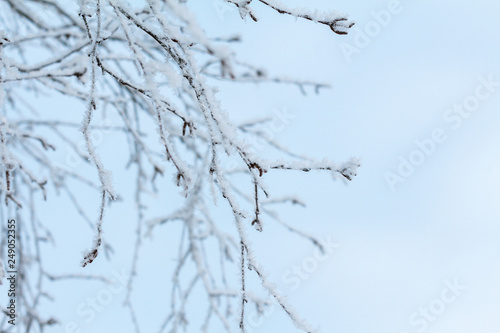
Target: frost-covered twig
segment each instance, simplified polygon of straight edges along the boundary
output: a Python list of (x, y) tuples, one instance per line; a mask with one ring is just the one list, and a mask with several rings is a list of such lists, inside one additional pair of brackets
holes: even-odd
[[(121, 142), (116, 152), (127, 156), (126, 167), (135, 170), (126, 176), (135, 182), (136, 222), (130, 272), (125, 300), (135, 332), (141, 332), (141, 315), (133, 302), (137, 281), (143, 273), (138, 269), (145, 235), (153, 236), (157, 229), (173, 223), (181, 225), (177, 257), (170, 284), (170, 304), (159, 327), (159, 332), (189, 330), (188, 302), (202, 292), (205, 296), (205, 316), (200, 330), (208, 332), (216, 319), (227, 333), (235, 330), (232, 319), (236, 319), (243, 332), (249, 306), (253, 304), (261, 315), (268, 302), (253, 294), (249, 279), (255, 277), (261, 281), (264, 291), (274, 298), (296, 326), (308, 333), (312, 329), (304, 323), (265, 275), (246, 232), (247, 225), (265, 233), (265, 224), (277, 223), (321, 248), (320, 242), (313, 236), (281, 220), (277, 211), (270, 209), (269, 205), (283, 202), (302, 203), (292, 196), (274, 198), (272, 188), (266, 188), (265, 180), (278, 170), (325, 171), (352, 181), (360, 164), (355, 159), (342, 163), (312, 160), (269, 137), (262, 128), (268, 120), (258, 119), (239, 124), (233, 123), (229, 117), (236, 110), (224, 110), (212, 84), (214, 79), (234, 83), (267, 83), (296, 85), (303, 93), (312, 88), (317, 92), (329, 84), (270, 74), (265, 70), (240, 60), (230, 46), (241, 38), (208, 36), (191, 11), (189, 2), (173, 0), (143, 0), (143, 8), (136, 9), (119, 0), (81, 0), (78, 16), (54, 0), (26, 1), (0, 0), (0, 21), (5, 23), (6, 32), (0, 32), (0, 196), (9, 206), (2, 206), (1, 213), (31, 222), (30, 227), (22, 230), (23, 278), (21, 282), (25, 332), (41, 332), (45, 326), (54, 324), (56, 319), (41, 317), (37, 311), (43, 298), (50, 298), (44, 284), (48, 281), (93, 279), (105, 282), (99, 276), (79, 273), (54, 274), (44, 268), (43, 249), (45, 245), (55, 243), (49, 227), (37, 218), (34, 201), (50, 199), (53, 192), (66, 195), (80, 221), (93, 228), (95, 233), (91, 248), (84, 256), (81, 264), (85, 266), (98, 259), (99, 251), (111, 249), (103, 236), (105, 228), (104, 217), (108, 199), (118, 199), (111, 178), (111, 171), (105, 168), (106, 157), (98, 139), (110, 136)], [(224, 0), (238, 8), (240, 16), (257, 21), (257, 10), (267, 7), (280, 13), (326, 25), (337, 34), (345, 34), (353, 24), (342, 14), (290, 8), (276, 0)], [(57, 112), (43, 108), (43, 103), (31, 103), (30, 99), (59, 93), (79, 104), (84, 111), (82, 122), (58, 118)], [(166, 186), (160, 179), (170, 175), (174, 186), (180, 186), (183, 203), (179, 206), (166, 206), (164, 214), (156, 218), (148, 215), (148, 202), (165, 194)], [(99, 214), (94, 224), (76, 186), (84, 185), (100, 197)], [(265, 159), (248, 143), (256, 138), (279, 155), (274, 159)], [(225, 220), (214, 214), (214, 202), (229, 212), (229, 219)], [(63, 161), (54, 161), (54, 152), (63, 155)], [(44, 49), (38, 56), (31, 56), (32, 49)], [(245, 177), (243, 182), (235, 180), (234, 175)], [(232, 279), (236, 269), (241, 279)], [(75, 136), (78, 126), (81, 130), (80, 136)]]
[(275, 10), (281, 14), (285, 14), (319, 23), (329, 26), (331, 30), (337, 34), (341, 35), (348, 34), (347, 30), (353, 26), (354, 22), (350, 21), (344, 16), (336, 12), (329, 13), (313, 12), (307, 10), (301, 9), (291, 9), (281, 3), (277, 0), (257, 0)]

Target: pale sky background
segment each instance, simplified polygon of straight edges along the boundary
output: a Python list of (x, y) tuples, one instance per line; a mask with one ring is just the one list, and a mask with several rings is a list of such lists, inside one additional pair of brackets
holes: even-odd
[[(265, 179), (272, 194), (297, 193), (307, 204), (307, 208), (283, 207), (281, 216), (295, 226), (324, 239), (330, 237), (340, 246), (294, 289), (283, 277), (295, 265), (301, 265), (315, 256), (312, 244), (268, 223), (263, 233), (250, 233), (258, 258), (300, 315), (323, 332), (374, 333), (414, 333), (422, 326), (409, 322), (413, 313), (430, 306), (438, 306), (449, 281), (468, 287), (420, 332), (497, 333), (500, 329), (500, 167), (500, 132), (500, 85), (456, 130), (444, 118), (446, 111), (474, 94), (482, 78), (500, 82), (499, 2), (491, 1), (401, 1), (401, 11), (348, 62), (341, 50), (342, 43), (354, 44), (358, 34), (374, 21), (372, 11), (387, 10), (389, 1), (287, 1), (307, 8), (333, 9), (348, 13), (356, 25), (347, 36), (337, 36), (325, 26), (280, 15), (258, 4), (253, 6), (260, 19), (258, 23), (241, 20), (236, 10), (216, 0), (195, 0), (191, 5), (212, 36), (241, 32), (244, 44), (235, 46), (236, 53), (243, 59), (266, 68), (272, 74), (330, 83), (333, 88), (303, 96), (296, 87), (265, 84), (257, 86), (219, 84), (222, 103), (234, 120), (245, 120), (260, 115), (273, 115), (273, 110), (284, 108), (296, 116), (276, 138), (295, 151), (320, 159), (324, 157), (341, 162), (352, 156), (361, 157), (362, 165), (357, 176), (347, 186), (324, 173), (268, 173)], [(148, 274), (138, 276), (135, 288), (140, 322), (146, 332), (156, 332), (168, 309), (162, 310), (168, 303), (158, 289), (170, 291), (170, 268), (176, 256), (175, 246), (169, 244), (169, 238), (179, 234), (178, 225), (158, 228), (152, 241), (146, 239), (141, 255), (140, 269)], [(100, 153), (113, 171), (117, 190), (124, 194), (124, 202), (113, 204), (106, 216), (105, 231), (116, 252), (111, 263), (100, 257), (87, 271), (111, 277), (113, 271), (129, 270), (135, 229), (135, 215), (131, 199), (132, 184), (127, 183), (127, 174), (122, 172), (126, 159), (111, 154), (122, 141), (105, 139)], [(74, 284), (62, 282), (53, 293), (58, 302), (46, 305), (47, 311), (55, 310), (64, 326), (73, 320), (83, 332), (134, 332), (127, 311), (122, 305), (125, 293), (121, 292), (88, 324), (77, 312), (76, 308), (90, 296), (96, 296), (104, 286), (97, 283)], [(53, 255), (52, 268), (60, 273), (78, 270), (82, 250), (90, 245), (92, 232), (67, 209), (67, 199), (54, 197), (38, 204), (45, 218), (54, 222), (58, 248), (46, 250)], [(393, 192), (386, 180), (386, 172), (397, 172), (401, 156), (407, 159), (418, 147), (415, 141), (429, 139), (438, 127), (447, 137)], [(298, 332), (284, 314), (277, 308), (250, 332)], [(151, 217), (161, 214), (163, 205), (174, 207), (179, 198), (169, 197), (154, 202)], [(97, 210), (99, 197), (90, 191), (85, 207)], [(189, 332), (197, 332), (199, 325), (195, 314)], [(65, 332), (63, 325), (46, 332)], [(163, 184), (171, 187), (169, 175)]]

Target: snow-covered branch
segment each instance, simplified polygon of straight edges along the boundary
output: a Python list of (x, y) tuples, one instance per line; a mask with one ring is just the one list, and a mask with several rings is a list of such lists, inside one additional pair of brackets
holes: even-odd
[[(270, 74), (266, 70), (240, 60), (231, 47), (233, 42), (241, 42), (241, 37), (209, 37), (194, 15), (188, 2), (175, 0), (144, 0), (139, 10), (119, 0), (80, 0), (75, 13), (54, 0), (28, 1), (0, 0), (0, 58), (0, 194), (5, 203), (0, 210), (2, 217), (11, 214), (24, 223), (31, 223), (30, 228), (23, 229), (21, 256), (23, 279), (19, 280), (25, 319), (22, 323), (25, 332), (40, 332), (57, 321), (51, 317), (43, 319), (37, 310), (41, 299), (49, 297), (44, 283), (68, 279), (110, 281), (96, 275), (80, 273), (54, 274), (44, 268), (44, 247), (54, 241), (49, 227), (37, 217), (36, 200), (51, 200), (52, 191), (66, 195), (76, 215), (95, 232), (91, 247), (84, 254), (81, 264), (84, 268), (112, 251), (105, 237), (105, 214), (110, 202), (121, 197), (115, 188), (100, 137), (112, 133), (123, 140), (115, 151), (128, 157), (127, 168), (133, 169), (136, 215), (135, 239), (125, 302), (136, 332), (140, 332), (140, 318), (133, 301), (140, 258), (145, 235), (153, 236), (156, 229), (175, 223), (182, 226), (176, 263), (172, 277), (170, 306), (158, 330), (175, 332), (188, 326), (186, 304), (200, 289), (206, 296), (206, 316), (201, 330), (208, 331), (213, 320), (217, 320), (228, 333), (235, 330), (231, 317), (236, 318), (241, 332), (245, 331), (246, 310), (252, 303), (261, 313), (269, 303), (252, 292), (248, 280), (253, 277), (261, 282), (263, 290), (275, 300), (298, 328), (309, 333), (312, 328), (300, 318), (266, 275), (254, 253), (246, 227), (265, 232), (267, 223), (275, 223), (322, 248), (320, 242), (312, 235), (288, 224), (269, 205), (288, 202), (303, 205), (295, 196), (275, 197), (264, 181), (274, 173), (291, 171), (304, 172), (317, 170), (352, 181), (360, 164), (357, 159), (340, 162), (310, 160), (266, 135), (262, 128), (270, 119), (257, 119), (237, 125), (230, 119), (236, 110), (225, 110), (216, 96), (215, 80), (243, 84), (273, 83), (297, 86), (303, 92), (329, 88), (329, 84)], [(346, 34), (354, 23), (340, 13), (291, 8), (276, 0), (221, 0), (236, 6), (241, 17), (258, 21), (258, 11), (269, 9), (282, 14), (326, 25), (338, 35)], [(163, 176), (172, 178), (172, 187), (179, 187), (183, 202), (180, 207), (167, 207), (160, 217), (148, 216), (147, 202), (164, 191), (158, 185)], [(81, 107), (62, 115), (37, 102), (37, 97), (46, 96), (63, 96)], [(87, 213), (76, 186), (91, 188), (99, 204), (97, 217)], [(264, 159), (248, 143), (253, 137), (276, 151), (277, 159)], [(224, 221), (214, 217), (214, 203), (222, 202), (230, 217)], [(54, 154), (67, 151), (65, 163), (54, 162)], [(235, 174), (246, 176), (244, 183), (233, 180)], [(240, 279), (235, 281), (229, 272), (239, 271)], [(84, 166), (87, 173), (75, 168), (74, 164)], [(239, 306), (237, 313), (231, 310), (235, 304)], [(219, 265), (213, 266), (213, 258), (217, 258)]]

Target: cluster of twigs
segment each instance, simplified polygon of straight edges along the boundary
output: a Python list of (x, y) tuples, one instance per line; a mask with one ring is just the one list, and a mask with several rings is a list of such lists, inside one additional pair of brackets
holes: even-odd
[[(174, 332), (187, 325), (185, 306), (196, 284), (201, 284), (207, 295), (207, 316), (202, 328), (207, 331), (212, 317), (218, 318), (228, 333), (234, 330), (221, 304), (240, 298), (239, 330), (245, 332), (245, 306), (250, 301), (261, 311), (267, 303), (246, 290), (245, 276), (251, 269), (261, 281), (264, 288), (278, 303), (300, 329), (309, 333), (312, 329), (301, 320), (269, 281), (254, 255), (246, 230), (248, 226), (263, 231), (263, 217), (274, 219), (291, 231), (310, 239), (320, 247), (316, 239), (286, 224), (266, 204), (298, 200), (289, 197), (272, 200), (262, 181), (266, 174), (283, 170), (306, 171), (323, 169), (351, 181), (359, 165), (356, 159), (339, 164), (328, 161), (317, 163), (295, 154), (264, 135), (259, 129), (266, 119), (239, 125), (232, 124), (227, 113), (222, 110), (209, 81), (213, 79), (240, 82), (277, 82), (297, 85), (302, 91), (309, 86), (317, 90), (326, 85), (269, 76), (262, 70), (239, 61), (227, 46), (240, 38), (210, 38), (198, 24), (185, 0), (146, 0), (142, 8), (134, 9), (117, 0), (80, 0), (77, 13), (54, 0), (0, 0), (0, 128), (0, 188), (5, 204), (1, 209), (3, 222), (13, 213), (20, 221), (20, 291), (22, 323), (26, 332), (43, 331), (45, 326), (56, 324), (56, 318), (42, 319), (37, 311), (41, 298), (48, 297), (43, 285), (45, 281), (61, 278), (103, 278), (81, 274), (55, 277), (44, 270), (42, 243), (51, 240), (51, 232), (37, 216), (35, 206), (36, 198), (46, 198), (48, 185), (69, 196), (76, 210), (96, 233), (93, 243), (82, 260), (83, 267), (93, 262), (102, 250), (111, 249), (103, 237), (106, 203), (118, 197), (109, 172), (100, 156), (92, 134), (100, 129), (124, 134), (129, 144), (129, 166), (136, 166), (135, 201), (137, 209), (136, 241), (126, 299), (136, 332), (141, 330), (131, 297), (143, 236), (162, 224), (173, 221), (182, 223), (184, 232), (180, 237), (179, 258), (172, 281), (171, 307), (160, 329)], [(145, 217), (149, 193), (157, 191), (156, 184), (158, 176), (173, 174), (174, 186), (178, 186), (185, 200), (182, 206), (164, 216), (146, 221)], [(49, 110), (40, 109), (25, 96), (24, 91), (30, 94), (58, 93), (84, 103), (86, 109), (77, 121), (51, 120)], [(337, 34), (346, 34), (353, 23), (337, 13), (323, 15), (287, 8), (275, 1), (253, 1), (280, 13), (325, 24)], [(221, 269), (236, 256), (240, 256), (241, 281), (239, 290), (230, 287), (223, 271), (221, 280), (217, 281), (206, 257), (204, 244), (209, 238), (218, 242)], [(64, 142), (83, 163), (92, 165), (97, 175), (86, 177), (63, 163), (54, 163), (51, 153), (58, 147), (53, 141)], [(80, 204), (74, 189), (74, 181), (90, 186), (99, 192), (101, 203), (99, 216), (88, 216)], [(212, 188), (212, 200), (222, 197), (232, 211), (236, 234), (213, 219), (210, 209), (212, 202), (203, 194), (206, 187)], [(288, 162), (265, 160), (249, 149), (246, 138), (258, 137), (290, 158)], [(258, 21), (252, 0), (224, 0), (238, 7), (241, 16)], [(186, 288), (178, 279), (189, 261), (195, 264), (195, 274)], [(96, 114), (111, 113), (121, 121), (111, 124), (96, 124)], [(242, 173), (250, 179), (243, 190), (231, 180), (231, 175)], [(83, 135), (84, 150), (80, 149), (77, 137), (65, 134), (72, 129)], [(231, 169), (223, 162), (229, 157), (237, 157), (239, 166)], [(153, 136), (144, 134), (152, 127), (157, 129)], [(253, 206), (251, 215), (241, 205)]]

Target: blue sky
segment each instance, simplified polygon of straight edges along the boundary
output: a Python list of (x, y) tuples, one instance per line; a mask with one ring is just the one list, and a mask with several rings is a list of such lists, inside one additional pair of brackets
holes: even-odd
[[(376, 21), (372, 13), (389, 9), (389, 1), (302, 1), (302, 7), (339, 10), (349, 14), (357, 26), (346, 36), (335, 35), (327, 27), (279, 15), (261, 5), (255, 5), (260, 22), (242, 21), (234, 8), (218, 6), (215, 1), (192, 1), (192, 6), (210, 34), (242, 33), (244, 44), (234, 47), (240, 58), (269, 69), (267, 73), (330, 83), (333, 88), (303, 97), (296, 87), (265, 84), (256, 86), (219, 84), (222, 103), (234, 120), (243, 120), (285, 109), (295, 117), (275, 136), (280, 142), (312, 157), (342, 161), (352, 156), (361, 158), (362, 166), (357, 177), (347, 185), (324, 174), (269, 173), (265, 179), (273, 194), (297, 193), (307, 204), (307, 208), (282, 208), (282, 217), (295, 226), (324, 239), (330, 238), (337, 245), (324, 261), (318, 261), (311, 244), (268, 222), (262, 234), (251, 234), (257, 256), (296, 310), (314, 326), (321, 326), (321, 332), (377, 333), (448, 332), (498, 332), (500, 303), (500, 212), (498, 208), (500, 189), (500, 134), (500, 86), (496, 86), (456, 128), (444, 117), (451, 108), (474, 98), (477, 89), (488, 91), (482, 82), (491, 77), (493, 82), (500, 82), (500, 47), (498, 39), (500, 4), (492, 1), (401, 1), (399, 13), (391, 15), (390, 22), (371, 37), (368, 46), (357, 47), (356, 38)], [(169, 289), (169, 264), (175, 257), (174, 247), (164, 243), (181, 230), (175, 226), (159, 229), (152, 241), (146, 240), (142, 254), (142, 270), (148, 273), (138, 278), (136, 301), (141, 305), (141, 321), (147, 333), (158, 328), (157, 308), (166, 304), (158, 288)], [(76, 321), (83, 332), (133, 332), (125, 310), (121, 305), (125, 293), (117, 293), (110, 304), (88, 324), (75, 311), (87, 296), (99, 293), (104, 286), (92, 283), (83, 291), (65, 283), (56, 293), (65, 303), (54, 305), (63, 323)], [(65, 198), (40, 204), (46, 219), (53, 219), (59, 241), (53, 268), (78, 269), (82, 249), (88, 247), (92, 234), (80, 221), (77, 225), (65, 209)], [(130, 195), (124, 195), (125, 202), (114, 204), (107, 215), (106, 232), (117, 253), (113, 262), (97, 261), (90, 271), (110, 276), (116, 271), (129, 268), (135, 224)], [(294, 332), (293, 326), (281, 312), (276, 310), (255, 327), (254, 332)], [(132, 190), (125, 173), (120, 174), (126, 159), (109, 155), (116, 185), (125, 192)], [(397, 174), (402, 159), (409, 160), (412, 155), (425, 157), (407, 178)], [(434, 150), (427, 156), (415, 141), (428, 142), (437, 128), (447, 138), (434, 144)], [(289, 283), (293, 266), (310, 269), (297, 284)], [(174, 206), (180, 199), (169, 197), (152, 204), (154, 211), (161, 212), (165, 205)], [(347, 59), (342, 51), (342, 42), (359, 48), (359, 53)], [(101, 155), (111, 152), (119, 143), (109, 139), (103, 145)], [(388, 172), (405, 180), (391, 187), (387, 180)], [(84, 203), (90, 211), (99, 204), (97, 197)], [(60, 328), (49, 332), (65, 332)], [(428, 317), (422, 314), (430, 308)]]

